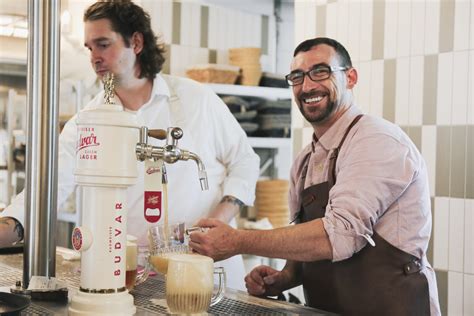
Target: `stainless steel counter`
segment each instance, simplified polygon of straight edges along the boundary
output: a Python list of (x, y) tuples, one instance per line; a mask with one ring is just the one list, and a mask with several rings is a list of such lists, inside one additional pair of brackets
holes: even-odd
[[(208, 310), (209, 314), (214, 315), (224, 315), (228, 314), (239, 315), (293, 315), (297, 314), (326, 315), (330, 314), (318, 310), (290, 303), (268, 299), (263, 299), (251, 296), (244, 292), (230, 289), (226, 289), (226, 293), (223, 300)], [(169, 314), (165, 298), (165, 285), (163, 279), (159, 274), (150, 278), (142, 284), (136, 287), (131, 293), (134, 297), (135, 304), (138, 312), (134, 315), (164, 315)], [(0, 255), (0, 291), (9, 291), (9, 288), (22, 278), (22, 255), (17, 254), (15, 255)], [(69, 300), (77, 293), (80, 279), (79, 268), (79, 262), (69, 261), (63, 260), (61, 256), (57, 256), (56, 263), (57, 261), (56, 273), (58, 278), (68, 284), (69, 294)], [(67, 315), (68, 303), (63, 303), (40, 301), (35, 301), (21, 314), (58, 315)]]

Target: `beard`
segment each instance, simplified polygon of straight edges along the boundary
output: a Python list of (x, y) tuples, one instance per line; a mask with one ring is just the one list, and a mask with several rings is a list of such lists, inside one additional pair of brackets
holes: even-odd
[[(330, 94), (328, 94), (324, 97), (328, 99), (325, 107), (319, 108), (305, 108), (303, 99), (311, 97), (311, 93), (306, 94), (302, 93), (298, 99), (299, 100), (298, 105), (300, 111), (304, 118), (310, 123), (319, 123), (323, 122), (329, 118), (334, 111), (336, 107), (336, 101), (332, 100)], [(324, 101), (323, 99), (319, 102)]]

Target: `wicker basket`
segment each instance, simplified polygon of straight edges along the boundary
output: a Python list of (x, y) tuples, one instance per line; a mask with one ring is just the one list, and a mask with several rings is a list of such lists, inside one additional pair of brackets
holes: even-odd
[(290, 214), (288, 204), (288, 196), (289, 182), (286, 180), (262, 180), (257, 182), (256, 191), (256, 200), (255, 205), (257, 210), (256, 217), (257, 219), (268, 218), (273, 227), (279, 227), (288, 226)]
[(210, 65), (198, 65), (188, 69), (186, 72), (187, 77), (188, 77), (199, 82), (206, 83), (234, 84), (239, 76), (239, 67), (228, 65), (208, 64)]
[(257, 47), (242, 47), (240, 48), (233, 48), (229, 49), (229, 60), (230, 64), (239, 66), (243, 64), (259, 64), (260, 62), (261, 49)]

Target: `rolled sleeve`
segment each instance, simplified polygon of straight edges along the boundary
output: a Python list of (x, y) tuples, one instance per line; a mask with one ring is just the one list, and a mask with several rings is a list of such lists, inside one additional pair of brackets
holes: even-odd
[(367, 240), (373, 233), (377, 222), (403, 193), (412, 181), (416, 173), (415, 164), (410, 156), (410, 149), (394, 138), (383, 135), (372, 135), (368, 137), (362, 137), (341, 151), (338, 161), (336, 184), (330, 189), (329, 201), (323, 223), (330, 240), (333, 252), (333, 261), (338, 261), (346, 259), (362, 249), (367, 244)]

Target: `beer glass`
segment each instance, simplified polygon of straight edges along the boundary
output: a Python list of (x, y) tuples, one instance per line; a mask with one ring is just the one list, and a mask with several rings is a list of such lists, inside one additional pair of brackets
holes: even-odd
[[(225, 290), (225, 273), (223, 267), (218, 267), (214, 268), (214, 263), (212, 258), (197, 254), (173, 254), (168, 257), (168, 265), (166, 279), (166, 301), (169, 308), (172, 313), (186, 314), (199, 313), (205, 313), (209, 308), (222, 300)], [(218, 292), (214, 293), (214, 273), (219, 276), (217, 291)]]
[(170, 225), (166, 225), (162, 224), (151, 227), (148, 231), (149, 246), (150, 254), (149, 261), (156, 271), (163, 274), (166, 274), (168, 265), (168, 257), (173, 254), (191, 253), (188, 243), (188, 238), (186, 234), (184, 223), (175, 223)]
[(147, 249), (142, 247), (138, 247), (137, 242), (137, 238), (131, 235), (127, 235), (126, 260), (126, 288), (130, 291), (137, 285), (143, 283), (148, 278), (151, 268), (148, 262), (148, 258), (149, 254)]

